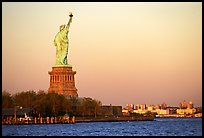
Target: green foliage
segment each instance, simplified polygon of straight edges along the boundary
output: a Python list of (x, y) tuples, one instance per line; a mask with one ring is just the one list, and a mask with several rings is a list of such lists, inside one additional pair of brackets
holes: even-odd
[(82, 98), (74, 97), (66, 98), (62, 95), (60, 95), (56, 93), (48, 93), (42, 90), (40, 90), (36, 92), (32, 90), (31, 91), (21, 92), (16, 94), (12, 96), (9, 92), (4, 91), (2, 95), (2, 108), (12, 108), (15, 106), (22, 106), (23, 108), (28, 107), (30, 107), (34, 109), (36, 117), (37, 116), (44, 116), (42, 117), (51, 116), (62, 116), (67, 113), (71, 116), (96, 116), (97, 113), (101, 104), (101, 102), (93, 99), (89, 97)]

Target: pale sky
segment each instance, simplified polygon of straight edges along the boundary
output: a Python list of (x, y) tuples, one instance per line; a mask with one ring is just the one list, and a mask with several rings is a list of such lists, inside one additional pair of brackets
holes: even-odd
[(58, 3), (30, 2), (26, 3), (22, 2), (2, 2), (2, 88), (12, 93), (20, 92), (30, 90), (43, 90), (47, 91), (49, 87), (49, 76), (48, 71), (52, 71), (52, 67), (55, 63), (55, 47), (53, 42), (55, 36), (59, 30), (59, 26), (68, 22), (69, 18), (69, 11), (73, 12), (73, 20), (70, 27), (69, 38), (69, 48), (68, 61), (76, 72), (75, 79), (75, 83), (79, 97), (89, 97), (99, 100), (105, 105), (120, 105), (124, 106), (129, 103), (136, 104), (162, 104), (164, 101), (167, 105), (176, 106), (185, 100), (193, 102), (195, 106), (202, 106), (202, 2), (163, 3), (151, 2), (94, 2), (76, 2)]

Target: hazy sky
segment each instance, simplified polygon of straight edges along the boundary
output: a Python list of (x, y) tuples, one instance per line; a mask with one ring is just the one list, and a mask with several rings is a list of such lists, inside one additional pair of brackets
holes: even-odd
[(68, 22), (69, 18), (69, 11), (73, 12), (73, 21), (70, 27), (69, 38), (70, 42), (68, 58), (68, 62), (73, 66), (73, 70), (77, 72), (75, 76), (75, 83), (80, 97), (90, 97), (99, 100), (104, 104), (120, 105), (124, 106), (128, 103), (139, 104), (146, 103), (147, 105), (154, 104), (161, 104), (164, 102), (168, 105), (176, 106), (184, 100), (193, 102), (196, 107), (202, 105), (202, 2), (186, 3), (182, 2), (170, 3), (165, 2), (161, 3), (139, 2), (105, 2), (101, 3), (97, 2), (44, 3), (42, 2), (26, 3), (20, 2), (16, 3), (10, 2), (2, 2), (2, 43), (2, 89), (13, 93), (30, 90), (43, 90), (47, 91), (49, 87), (49, 76), (48, 71), (52, 71), (52, 67), (55, 63), (55, 47), (53, 42), (55, 36), (59, 30), (59, 26)]

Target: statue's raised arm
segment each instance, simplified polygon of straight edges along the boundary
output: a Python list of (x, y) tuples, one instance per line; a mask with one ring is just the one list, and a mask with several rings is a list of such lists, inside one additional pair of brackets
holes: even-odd
[(68, 30), (72, 21), (73, 14), (70, 12), (69, 17), (70, 15), (70, 18), (66, 27)]

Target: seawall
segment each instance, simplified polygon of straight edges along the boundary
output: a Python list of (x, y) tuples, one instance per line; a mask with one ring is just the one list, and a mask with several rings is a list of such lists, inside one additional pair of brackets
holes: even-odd
[(77, 117), (75, 121), (76, 123), (79, 122), (111, 122), (126, 121), (153, 121), (154, 119), (154, 117), (147, 117), (145, 116), (139, 117), (123, 116), (121, 117), (112, 117), (96, 118), (81, 118)]

